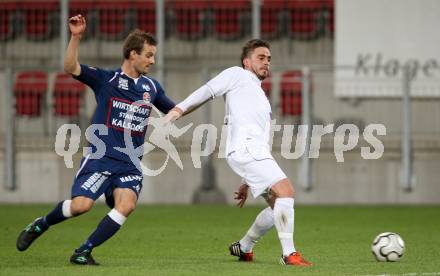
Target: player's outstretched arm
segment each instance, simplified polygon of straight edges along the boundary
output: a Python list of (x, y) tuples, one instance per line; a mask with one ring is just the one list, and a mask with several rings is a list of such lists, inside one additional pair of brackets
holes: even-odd
[(80, 66), (78, 60), (78, 49), (81, 37), (84, 32), (86, 28), (86, 19), (80, 14), (75, 16), (74, 16), (69, 19), (69, 28), (71, 33), (71, 37), (65, 54), (64, 63), (64, 68), (65, 72), (78, 76), (81, 71)]
[(198, 89), (188, 96), (185, 100), (178, 104), (165, 116), (165, 123), (173, 122), (183, 116), (193, 111), (205, 103), (209, 100), (214, 98), (211, 91), (207, 85), (204, 85)]
[(181, 117), (183, 116), (183, 112), (180, 108), (176, 106), (168, 112), (165, 116), (165, 123), (171, 123), (175, 121)]

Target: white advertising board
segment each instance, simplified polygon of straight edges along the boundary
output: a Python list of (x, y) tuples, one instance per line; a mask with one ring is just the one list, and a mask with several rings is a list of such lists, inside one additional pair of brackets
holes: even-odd
[(402, 96), (403, 78), (403, 73), (406, 67), (409, 71), (411, 95), (415, 97), (440, 97), (440, 0), (336, 0), (335, 61), (335, 95), (339, 97), (398, 97)]

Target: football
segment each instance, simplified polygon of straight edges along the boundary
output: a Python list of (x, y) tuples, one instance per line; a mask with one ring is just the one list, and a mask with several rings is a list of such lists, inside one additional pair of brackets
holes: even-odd
[(377, 261), (386, 262), (393, 262), (398, 261), (402, 257), (405, 250), (405, 245), (403, 240), (398, 234), (391, 232), (384, 232), (375, 237), (372, 246), (372, 252), (375, 257)]

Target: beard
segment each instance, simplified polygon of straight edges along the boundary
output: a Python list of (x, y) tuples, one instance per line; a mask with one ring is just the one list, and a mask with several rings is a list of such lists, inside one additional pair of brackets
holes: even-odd
[(258, 78), (258, 79), (262, 81), (269, 76), (269, 68), (263, 69), (265, 68), (259, 68), (255, 66), (254, 68), (253, 66), (253, 70), (255, 74)]
[(265, 79), (269, 76), (269, 71), (267, 70), (266, 69), (265, 73), (260, 74), (258, 73), (257, 72), (257, 77), (262, 81)]

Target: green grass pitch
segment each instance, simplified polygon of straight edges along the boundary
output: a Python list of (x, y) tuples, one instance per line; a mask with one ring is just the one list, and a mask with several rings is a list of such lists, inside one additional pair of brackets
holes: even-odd
[[(286, 267), (278, 264), (280, 249), (275, 230), (271, 230), (254, 248), (256, 259), (254, 263), (241, 263), (229, 254), (227, 246), (242, 237), (262, 207), (250, 206), (241, 209), (231, 206), (194, 205), (169, 205), (159, 206), (140, 205), (115, 237), (94, 250), (94, 257), (102, 265), (98, 267), (80, 267), (69, 264), (68, 260), (72, 252), (95, 228), (98, 222), (109, 210), (103, 205), (98, 205), (89, 213), (51, 228), (25, 252), (18, 252), (15, 247), (16, 236), (31, 220), (50, 211), (51, 205), (4, 205), (0, 206), (0, 275), (198, 275), (440, 275), (440, 206), (296, 206), (295, 223), (295, 245), (315, 265), (310, 268)], [(377, 263), (370, 250), (371, 242), (376, 235), (387, 231), (398, 232), (406, 243), (406, 252), (399, 263)]]

